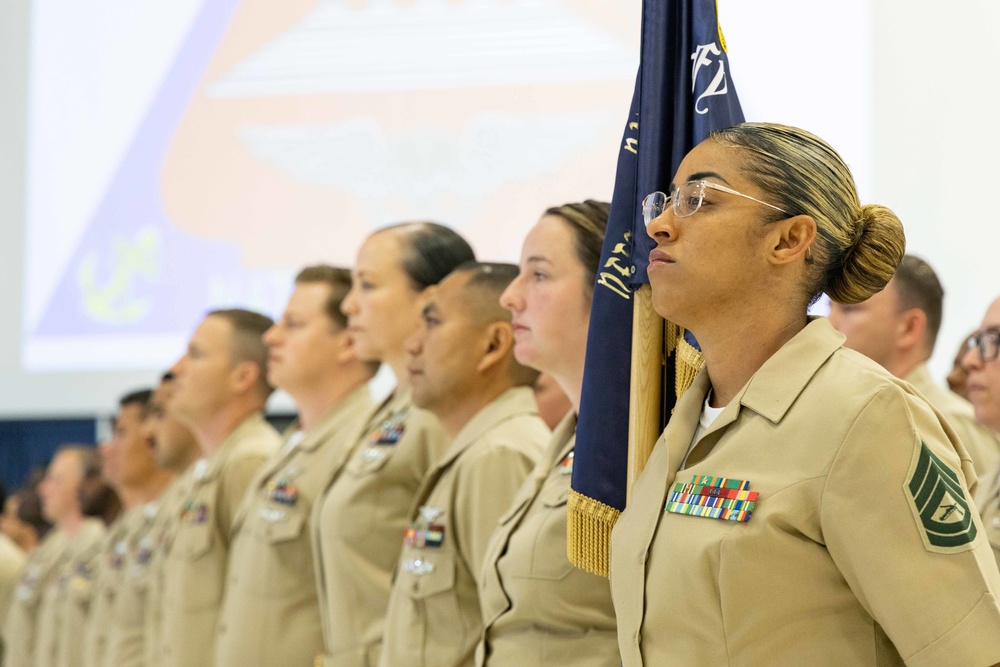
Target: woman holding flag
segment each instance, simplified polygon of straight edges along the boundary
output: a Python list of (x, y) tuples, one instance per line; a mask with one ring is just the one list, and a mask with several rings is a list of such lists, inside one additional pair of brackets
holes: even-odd
[(574, 409), (555, 429), (549, 448), (520, 490), (492, 538), (483, 566), (480, 597), (485, 632), (476, 654), (476, 665), (532, 667), (571, 665), (578, 667), (613, 667), (619, 664), (613, 608), (607, 579), (575, 568), (567, 558), (567, 500), (573, 463), (576, 425), (583, 379), (584, 358), (593, 290), (609, 209), (607, 203), (588, 201), (549, 209), (529, 233), (523, 245), (520, 274), (501, 296), (501, 304), (512, 312), (516, 360), (551, 375), (570, 399)]
[(824, 318), (808, 318), (807, 308), (823, 291), (840, 303), (860, 303), (885, 286), (905, 252), (900, 220), (886, 207), (860, 204), (849, 169), (829, 145), (805, 131), (779, 125), (743, 124), (713, 134), (684, 157), (668, 194), (652, 193), (643, 204), (648, 232), (657, 244), (648, 259), (654, 307), (660, 315), (694, 333), (707, 364), (675, 409), (613, 532), (611, 578), (623, 665), (988, 665), (1000, 661), (1000, 579), (971, 497), (977, 480), (967, 453), (944, 420), (910, 387), (870, 361), (841, 347), (843, 339)]

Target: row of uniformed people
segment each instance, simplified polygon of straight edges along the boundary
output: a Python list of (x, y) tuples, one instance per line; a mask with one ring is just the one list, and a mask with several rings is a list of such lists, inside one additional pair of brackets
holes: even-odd
[[(96, 534), (82, 556), (61, 549), (68, 530), (59, 529), (44, 545), (72, 562), (82, 602), (72, 613), (90, 612), (89, 622), (61, 616), (64, 629), (87, 627), (83, 641), (59, 642), (53, 629), (39, 628), (40, 636), (70, 656), (60, 664), (283, 665), (469, 664), (484, 634), (479, 606), (480, 590), (491, 602), (479, 662), (527, 664), (509, 652), (533, 653), (523, 636), (551, 630), (556, 645), (539, 644), (532, 660), (579, 654), (602, 665), (616, 655), (608, 582), (572, 568), (565, 556), (565, 503), (572, 465), (573, 417), (562, 423), (552, 444), (528, 388), (536, 374), (517, 360), (547, 371), (578, 402), (591, 288), (607, 216), (607, 204), (589, 202), (550, 210), (527, 240), (530, 270), (498, 265), (466, 266), (437, 290), (427, 289), (474, 257), (466, 242), (448, 228), (426, 223), (401, 225), (372, 234), (359, 251), (355, 276), (324, 266), (302, 271), (282, 320), (275, 324), (242, 310), (210, 313), (193, 334), (187, 352), (152, 396), (146, 433), (163, 463), (172, 451), (197, 442), (202, 458), (177, 457), (177, 477), (155, 502), (133, 503), (102, 541)], [(287, 389), (300, 409), (298, 423), (281, 440), (260, 418), (271, 384)], [(392, 369), (397, 385), (380, 396), (371, 377), (380, 362)], [(129, 628), (128, 652), (115, 651), (110, 634), (116, 622)], [(58, 664), (39, 651), (10, 664)], [(465, 323), (457, 339), (444, 333), (457, 322)], [(504, 530), (489, 544), (499, 518)], [(116, 429), (129, 423), (119, 414)]]
[[(504, 390), (491, 396), (437, 382), (483, 377), (504, 354), (555, 377), (578, 410), (591, 290), (608, 208), (591, 202), (547, 211), (526, 240), (519, 273), (499, 296), (511, 319), (490, 314), (500, 291), (486, 266), (468, 267), (445, 280), (472, 252), (451, 230), (422, 222), (375, 232), (361, 247), (350, 288), (345, 278), (302, 275), (282, 321), (274, 327), (244, 311), (220, 311), (206, 316), (177, 367), (168, 409), (190, 427), (205, 456), (180, 481), (170, 529), (150, 562), (163, 564), (150, 584), (158, 608), (147, 641), (149, 664), (499, 665), (779, 664), (991, 664), (1000, 660), (1000, 578), (970, 496), (977, 482), (967, 454), (951, 428), (912, 388), (858, 355), (846, 352), (825, 319), (807, 320), (806, 305), (821, 290), (846, 303), (864, 300), (886, 284), (903, 254), (902, 226), (886, 208), (860, 206), (846, 167), (824, 142), (793, 128), (749, 124), (711, 137), (684, 159), (673, 196), (657, 196), (645, 209), (657, 246), (649, 266), (657, 312), (696, 333), (707, 367), (679, 403), (614, 532), (610, 582), (573, 568), (565, 558), (566, 495), (573, 463), (574, 416), (567, 416), (530, 472), (538, 420), (522, 399), (525, 379), (517, 365), (492, 376)], [(300, 424), (280, 438), (259, 417), (270, 381), (290, 391), (300, 410)], [(387, 396), (374, 395), (369, 379), (377, 362), (392, 368), (398, 384)], [(535, 436), (512, 438), (502, 425), (512, 418)], [(448, 346), (456, 321), (472, 327)]]

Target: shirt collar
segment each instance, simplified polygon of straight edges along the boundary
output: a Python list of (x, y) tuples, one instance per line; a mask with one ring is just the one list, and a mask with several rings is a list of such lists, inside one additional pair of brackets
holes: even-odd
[(842, 347), (845, 336), (833, 328), (825, 317), (814, 318), (797, 334), (783, 346), (761, 366), (736, 397), (740, 404), (752, 410), (774, 423), (779, 422), (816, 373), (835, 352)]

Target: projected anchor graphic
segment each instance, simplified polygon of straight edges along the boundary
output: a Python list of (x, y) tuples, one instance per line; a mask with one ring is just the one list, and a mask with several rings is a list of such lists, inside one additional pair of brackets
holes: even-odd
[[(349, 265), (357, 246), (372, 227), (405, 218), (435, 218), (447, 222), (508, 260), (517, 256), (521, 233), (497, 241), (497, 231), (530, 224), (548, 204), (609, 192), (621, 99), (627, 99), (636, 61), (631, 18), (587, 0), (390, 0), (275, 3), (263, 0), (209, 0), (203, 6), (31, 338), (38, 342), (118, 335), (159, 345), (164, 335), (182, 339), (207, 308), (238, 303), (276, 312), (283, 306), (290, 273), (303, 263), (320, 260)], [(131, 361), (116, 348), (113, 360), (85, 356), (93, 366), (146, 367), (170, 360), (179, 350), (161, 351), (159, 358), (139, 348)], [(74, 363), (74, 358), (54, 359), (52, 346), (38, 345), (26, 364), (41, 368)]]

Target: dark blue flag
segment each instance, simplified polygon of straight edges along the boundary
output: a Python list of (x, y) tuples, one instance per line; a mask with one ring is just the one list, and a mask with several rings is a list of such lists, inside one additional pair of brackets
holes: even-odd
[[(610, 531), (625, 506), (628, 472), (630, 386), (635, 290), (648, 281), (646, 270), (649, 252), (655, 245), (645, 232), (640, 203), (650, 191), (666, 191), (683, 156), (712, 132), (744, 121), (739, 102), (730, 74), (726, 45), (718, 22), (716, 0), (644, 0), (640, 64), (631, 108), (620, 151), (609, 220), (593, 297), (569, 508), (569, 556), (577, 566), (607, 576)], [(666, 355), (660, 407), (660, 429), (677, 399), (674, 379), (676, 354)], [(656, 374), (660, 373), (661, 354), (655, 354)]]

